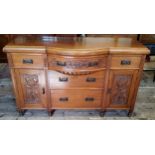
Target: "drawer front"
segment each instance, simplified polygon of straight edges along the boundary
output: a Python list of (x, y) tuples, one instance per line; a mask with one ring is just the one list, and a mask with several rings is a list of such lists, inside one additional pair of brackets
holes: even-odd
[(45, 67), (45, 60), (46, 56), (43, 54), (35, 54), (37, 55), (31, 54), (21, 54), (13, 53), (12, 55), (13, 63), (14, 67), (25, 68), (40, 68)]
[(90, 74), (82, 75), (68, 75), (60, 73), (56, 71), (49, 71), (49, 77), (50, 89), (57, 89), (74, 88), (84, 87), (91, 88), (103, 88), (104, 82), (104, 71), (94, 72)]
[(52, 108), (56, 109), (62, 108), (66, 109), (73, 108), (77, 109), (75, 108), (99, 108), (101, 107), (101, 103), (102, 91), (100, 90), (80, 90), (76, 89), (74, 90), (51, 90)]
[(81, 58), (69, 57), (61, 56), (49, 55), (48, 58), (48, 62), (49, 68), (59, 71), (71, 73), (78, 72), (89, 71), (103, 69), (106, 67), (106, 56), (94, 57), (95, 56), (87, 57), (79, 57)]
[(111, 68), (116, 69), (114, 68), (127, 69), (138, 69), (140, 67), (141, 57), (142, 56), (112, 56), (111, 63)]

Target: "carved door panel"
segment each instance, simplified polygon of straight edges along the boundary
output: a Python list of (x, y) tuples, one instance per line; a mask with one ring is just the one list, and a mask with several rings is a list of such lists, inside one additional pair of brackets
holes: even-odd
[(112, 70), (110, 73), (110, 78), (108, 90), (108, 103), (107, 107), (110, 108), (129, 108), (132, 102), (133, 95), (134, 91), (134, 87), (136, 84), (137, 70)]
[(16, 72), (17, 83), (19, 96), (20, 96), (20, 104), (21, 108), (31, 108), (29, 109), (38, 108), (46, 108), (46, 87), (45, 72), (42, 70), (34, 70), (22, 69), (18, 69), (14, 72)]

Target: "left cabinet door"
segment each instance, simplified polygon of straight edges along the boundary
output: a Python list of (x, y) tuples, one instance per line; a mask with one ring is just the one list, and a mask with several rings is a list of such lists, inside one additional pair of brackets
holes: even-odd
[(39, 70), (21, 69), (15, 69), (15, 75), (17, 86), (20, 101), (20, 105), (21, 109), (42, 109), (47, 108), (47, 97), (46, 93), (47, 91), (46, 86), (46, 82), (45, 71), (43, 70)]

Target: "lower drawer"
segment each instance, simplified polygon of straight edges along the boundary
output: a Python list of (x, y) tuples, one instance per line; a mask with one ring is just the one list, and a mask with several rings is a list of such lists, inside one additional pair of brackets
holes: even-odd
[(53, 109), (57, 109), (61, 108), (68, 109), (72, 108), (75, 109), (77, 108), (82, 109), (88, 108), (89, 109), (97, 109), (101, 107), (102, 95), (102, 90), (100, 89), (89, 90), (85, 90), (75, 89), (76, 90), (71, 89), (69, 90), (51, 90), (51, 95), (52, 105), (51, 105)]

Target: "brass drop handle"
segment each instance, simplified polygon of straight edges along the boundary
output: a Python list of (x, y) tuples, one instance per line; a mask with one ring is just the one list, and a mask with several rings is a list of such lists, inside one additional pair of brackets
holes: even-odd
[(68, 80), (68, 78), (66, 77), (59, 77), (59, 81), (62, 82), (67, 82)]
[(88, 82), (96, 82), (96, 78), (93, 78), (89, 77), (85, 80)]
[(31, 59), (23, 59), (23, 64), (33, 64), (33, 60)]
[(90, 62), (88, 63), (88, 67), (91, 67), (98, 66), (98, 62), (96, 61), (94, 62)]
[(42, 88), (42, 94), (45, 94), (45, 88)]
[(130, 65), (131, 63), (131, 61), (129, 60), (121, 60), (121, 65)]
[(59, 101), (63, 102), (67, 102), (69, 100), (68, 97), (62, 97), (58, 99), (60, 100)]
[(56, 64), (59, 66), (66, 66), (66, 62), (57, 61)]
[(91, 102), (95, 100), (93, 97), (86, 97), (85, 100), (86, 102), (90, 102), (91, 100)]

